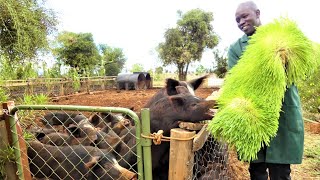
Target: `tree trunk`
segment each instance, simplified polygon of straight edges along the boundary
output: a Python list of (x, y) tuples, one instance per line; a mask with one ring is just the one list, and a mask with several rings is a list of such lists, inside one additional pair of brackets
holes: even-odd
[(186, 75), (183, 70), (183, 66), (179, 66), (178, 69), (178, 77), (180, 81), (185, 81), (186, 79)]

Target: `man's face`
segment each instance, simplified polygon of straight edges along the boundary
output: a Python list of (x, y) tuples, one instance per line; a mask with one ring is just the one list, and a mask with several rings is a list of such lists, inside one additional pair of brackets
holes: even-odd
[(259, 10), (255, 10), (251, 8), (248, 6), (239, 6), (237, 10), (235, 15), (236, 17), (236, 21), (239, 28), (242, 31), (249, 36), (251, 36), (255, 31), (255, 27), (259, 26), (260, 25), (260, 21), (259, 19), (260, 15), (260, 11)]

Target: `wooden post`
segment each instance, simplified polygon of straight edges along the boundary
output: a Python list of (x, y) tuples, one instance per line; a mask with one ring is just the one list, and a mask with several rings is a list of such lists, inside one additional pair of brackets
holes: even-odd
[(60, 79), (60, 87), (59, 94), (60, 96), (64, 96), (64, 79)]
[[(186, 140), (175, 140), (171, 139), (170, 141), (170, 145), (169, 174), (169, 180), (183, 180), (192, 179), (192, 175), (193, 171), (192, 172), (194, 161), (194, 153), (192, 152), (193, 140), (194, 139)], [(189, 131), (177, 128), (173, 129), (171, 129), (171, 138), (176, 138), (187, 139), (192, 137), (195, 135), (195, 131)]]
[[(23, 137), (23, 133), (20, 125), (18, 121), (17, 122), (17, 117), (15, 118), (16, 120), (15, 124), (16, 128), (18, 137), (18, 145), (19, 143), (20, 151), (21, 155), (19, 164), (22, 165), (22, 171), (24, 179), (25, 180), (32, 180), (29, 168), (29, 165), (27, 153), (27, 147), (25, 143), (25, 141)], [(4, 114), (6, 127), (7, 131), (8, 139), (10, 144), (12, 145), (13, 143), (12, 138), (12, 134), (10, 130), (9, 114)], [(3, 109), (5, 109), (8, 113), (14, 106), (14, 102), (12, 101), (8, 101), (7, 103), (3, 103)], [(18, 168), (17, 166), (16, 166), (14, 167), (15, 171), (16, 173)], [(16, 178), (13, 179), (19, 179), (15, 172), (15, 174)]]
[(102, 78), (102, 80), (101, 89), (103, 90), (107, 89), (105, 87), (106, 79), (104, 75)]
[[(10, 131), (8, 132), (7, 133), (6, 122), (2, 119), (0, 119), (0, 149), (6, 149), (9, 144), (9, 139), (8, 135)], [(4, 166), (4, 170), (5, 170), (7, 179), (17, 180), (18, 178), (16, 174), (17, 168), (16, 164), (12, 162), (5, 162)], [(4, 116), (2, 117), (4, 118)]]
[(86, 79), (86, 89), (88, 94), (90, 94), (90, 81), (88, 77)]

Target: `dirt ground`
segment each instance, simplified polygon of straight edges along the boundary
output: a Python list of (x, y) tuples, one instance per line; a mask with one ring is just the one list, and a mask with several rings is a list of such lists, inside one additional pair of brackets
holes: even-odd
[[(94, 92), (91, 94), (84, 94), (71, 96), (69, 97), (59, 98), (58, 101), (52, 102), (52, 104), (69, 105), (79, 105), (94, 106), (117, 107), (132, 108), (133, 106), (135, 112), (139, 112), (143, 106), (159, 89), (135, 90), (130, 90), (128, 91), (124, 90), (118, 91), (114, 89), (110, 89), (102, 92)], [(232, 175), (232, 179), (240, 180), (245, 179), (249, 179), (248, 168), (248, 164), (239, 161), (236, 157), (236, 153), (230, 152), (229, 160), (230, 170)], [(196, 91), (196, 95), (200, 97), (205, 98), (211, 94), (215, 90), (208, 88), (200, 88)], [(305, 172), (301, 177), (299, 172), (304, 170), (299, 170), (300, 166), (293, 166), (292, 169), (293, 175), (292, 179), (299, 179), (306, 176)], [(306, 130), (310, 132), (314, 131), (309, 128), (314, 128), (314, 124), (311, 126), (306, 123)], [(318, 125), (318, 127), (315, 133), (317, 134), (319, 133), (318, 129), (320, 129)]]
[[(118, 91), (114, 89), (107, 90), (102, 92), (94, 92), (91, 94), (83, 94), (60, 98), (58, 101), (52, 103), (52, 104), (69, 105), (77, 105), (96, 106), (115, 107), (119, 107), (132, 108), (133, 106), (135, 112), (139, 112), (144, 105), (156, 92), (160, 90), (158, 87), (153, 89), (141, 90), (130, 90), (128, 91), (124, 90)], [(231, 179), (250, 179), (247, 170), (247, 165), (237, 160), (235, 153), (231, 153), (229, 157), (230, 171), (232, 171), (231, 175), (233, 178)], [(205, 98), (211, 94), (211, 93), (216, 90), (208, 88), (200, 88), (195, 91), (197, 96)]]
[[(100, 92), (94, 92), (91, 94), (84, 94), (72, 96), (61, 98), (53, 104), (70, 105), (78, 105), (95, 106), (118, 107), (130, 108), (133, 107), (135, 112), (138, 112), (155, 93), (161, 89), (155, 88), (154, 89), (140, 90), (120, 90), (112, 89)], [(208, 88), (201, 88), (196, 91), (197, 96), (205, 98), (212, 93), (213, 90)]]

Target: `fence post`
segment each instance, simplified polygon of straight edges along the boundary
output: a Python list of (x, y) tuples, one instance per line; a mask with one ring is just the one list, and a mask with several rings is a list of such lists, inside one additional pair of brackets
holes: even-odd
[(33, 83), (31, 79), (27, 79), (27, 93), (28, 95), (32, 95), (33, 93)]
[(105, 86), (106, 80), (105, 76), (103, 76), (102, 79), (101, 89), (104, 90), (105, 90)]
[(194, 154), (192, 150), (193, 139), (187, 140), (174, 140), (178, 138), (182, 139), (186, 139), (191, 138), (195, 135), (195, 131), (189, 131), (178, 128), (174, 128), (176, 129), (171, 129), (171, 133), (170, 137), (171, 137), (170, 143), (169, 166), (169, 180), (179, 180), (192, 179), (192, 170), (194, 162)]
[(90, 82), (89, 77), (86, 77), (86, 89), (88, 94), (90, 94)]
[(60, 79), (60, 88), (59, 95), (62, 96), (64, 95), (64, 83), (65, 79)]
[[(144, 176), (146, 180), (152, 180), (152, 162), (151, 147), (152, 143), (151, 139), (143, 138), (141, 139), (141, 143), (143, 150), (143, 158), (144, 172)], [(142, 134), (147, 135), (151, 134), (150, 133), (150, 113), (149, 108), (144, 108), (142, 109), (141, 110), (141, 122)]]
[(6, 127), (8, 134), (10, 144), (16, 149), (14, 149), (15, 153), (16, 161), (15, 174), (19, 177), (15, 177), (17, 178), (27, 180), (31, 180), (31, 174), (30, 174), (28, 158), (27, 153), (27, 147), (25, 143), (25, 141), (23, 137), (23, 133), (19, 123), (17, 120), (17, 116), (15, 113), (14, 117), (11, 115), (9, 113), (13, 107), (15, 106), (13, 101), (8, 101), (7, 103), (3, 103), (3, 109), (5, 109), (8, 113), (4, 114)]
[[(10, 146), (11, 139), (9, 139), (10, 132), (9, 130), (9, 126), (7, 129), (4, 114), (1, 116), (0, 117), (0, 149), (5, 149), (9, 146)], [(4, 163), (4, 167), (3, 167), (6, 174), (6, 179), (10, 179), (14, 180), (18, 179), (17, 174), (16, 176), (17, 169), (14, 163), (9, 161), (8, 161)]]

